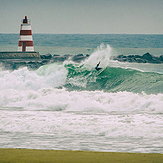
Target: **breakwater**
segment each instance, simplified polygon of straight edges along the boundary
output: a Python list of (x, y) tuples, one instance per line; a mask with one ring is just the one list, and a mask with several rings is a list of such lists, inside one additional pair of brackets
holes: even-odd
[(64, 61), (69, 59), (73, 61), (78, 63), (89, 57), (89, 55), (85, 55), (81, 54), (75, 55), (66, 54), (62, 56), (55, 54), (53, 56), (50, 54), (49, 53), (45, 55), (39, 55), (39, 53), (37, 52), (0, 52), (0, 63), (3, 68), (13, 70), (17, 69), (21, 67), (26, 67), (30, 69), (37, 69), (43, 65), (56, 62), (64, 62)]
[[(71, 60), (74, 62), (79, 63), (83, 61), (89, 57), (90, 56), (89, 54), (83, 55), (85, 54), (80, 54), (74, 55), (68, 54), (62, 55), (56, 54), (52, 55), (49, 53), (45, 55), (40, 55), (39, 52), (0, 52), (0, 63), (5, 69), (9, 69), (13, 70), (17, 69), (21, 67), (26, 67), (30, 69), (37, 69), (43, 65), (56, 62), (63, 62), (66, 60)], [(120, 62), (124, 62), (143, 63), (162, 64), (163, 62), (163, 57), (162, 55), (158, 57), (154, 56), (147, 52), (141, 56), (142, 55), (130, 55), (126, 56), (124, 55), (112, 56), (111, 55), (110, 60), (116, 60)]]
[(130, 55), (126, 56), (124, 55), (120, 55), (112, 57), (111, 58), (111, 59), (120, 61), (121, 62), (130, 62), (143, 63), (147, 63), (158, 64), (162, 64), (163, 62), (163, 55), (162, 55), (158, 57), (154, 56), (147, 52), (148, 53), (143, 54), (142, 56), (138, 55)]
[(29, 68), (35, 69), (41, 66), (43, 64), (39, 64), (42, 62), (39, 52), (20, 52), (14, 51), (16, 52), (0, 52), (0, 64), (3, 68), (12, 70), (17, 69), (21, 67), (25, 67), (25, 66)]

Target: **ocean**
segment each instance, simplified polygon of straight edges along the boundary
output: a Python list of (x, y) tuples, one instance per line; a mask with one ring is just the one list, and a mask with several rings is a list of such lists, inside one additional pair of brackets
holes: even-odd
[[(33, 36), (35, 51), (39, 51), (43, 55), (49, 53), (53, 55), (56, 54), (63, 55), (68, 54), (75, 55), (80, 54), (87, 55), (91, 55), (83, 61), (79, 63), (74, 62), (70, 59), (63, 62), (57, 62), (44, 65), (35, 70), (31, 70), (26, 67), (23, 67), (16, 70), (6, 70), (0, 65), (0, 148), (19, 148), (42, 149), (69, 150), (103, 151), (116, 152), (163, 153), (163, 64), (137, 63), (119, 62), (111, 59), (111, 56), (124, 55), (142, 55), (148, 52), (154, 56), (159, 56), (163, 55), (163, 35), (144, 35), (110, 34), (92, 35), (86, 34), (34, 34)], [(19, 34), (0, 34), (0, 51), (17, 51)], [(100, 65), (104, 70), (99, 76), (95, 67), (100, 60)]]

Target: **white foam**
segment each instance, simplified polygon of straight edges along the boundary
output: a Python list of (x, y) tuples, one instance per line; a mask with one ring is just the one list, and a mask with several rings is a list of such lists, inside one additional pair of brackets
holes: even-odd
[(43, 66), (39, 69), (35, 71), (30, 71), (26, 68), (24, 68), (10, 72), (11, 71), (0, 71), (0, 133), (0, 148), (28, 148), (37, 149), (35, 148), (48, 149), (87, 150), (126, 152), (163, 152), (162, 148), (163, 118), (162, 116), (163, 112), (162, 108), (163, 104), (163, 94), (152, 94), (148, 95), (144, 93), (138, 94), (130, 92), (118, 92), (114, 93), (99, 91), (67, 91), (65, 88), (59, 89), (56, 88), (63, 85), (66, 83), (67, 71), (63, 65), (57, 63), (49, 65)]
[(36, 71), (30, 71), (26, 68), (21, 68), (21, 69), (10, 72), (8, 71), (0, 71), (0, 80), (1, 84), (0, 86), (0, 90), (10, 89), (21, 90), (37, 90), (41, 88), (53, 87), (57, 87), (63, 85), (65, 82), (67, 75), (67, 70), (63, 67), (65, 66), (61, 65), (52, 64), (50, 65), (42, 66), (41, 68)]
[(58, 110), (62, 110), (74, 112), (86, 112), (99, 113), (122, 112), (132, 112), (163, 113), (162, 107), (163, 105), (163, 94), (153, 95), (154, 94), (149, 95), (143, 94), (135, 94), (130, 92), (126, 92), (108, 93), (101, 91), (73, 91), (69, 92), (64, 89), (58, 89), (51, 87), (47, 87), (45, 83), (40, 84), (46, 86), (38, 89), (35, 89), (36, 82), (33, 85), (32, 80), (26, 90), (24, 86), (28, 86), (26, 81), (23, 87), (20, 87), (24, 89), (16, 88), (19, 86), (15, 86), (14, 89), (11, 89), (11, 85), (9, 89), (1, 90), (0, 103), (1, 107), (21, 107), (27, 110), (51, 110), (55, 111)]
[(101, 44), (97, 49), (96, 51), (92, 53), (88, 59), (84, 61), (84, 65), (87, 69), (91, 69), (95, 67), (99, 61), (101, 62), (100, 65), (100, 67), (104, 67), (103, 68), (108, 66), (109, 64), (110, 58), (112, 51), (112, 47), (111, 49), (110, 45), (107, 45)]
[[(60, 90), (54, 89), (44, 89), (37, 92), (28, 92), (28, 93), (25, 99), (19, 99), (23, 101), (22, 106), (25, 106), (25, 109), (17, 110), (12, 107), (13, 111), (11, 111), (11, 108), (1, 111), (0, 118), (0, 129), (1, 133), (0, 138), (1, 138), (0, 147), (7, 148), (30, 148), (34, 149), (38, 148), (45, 149), (90, 150), (103, 151), (130, 152), (148, 152), (152, 153), (159, 152), (163, 152), (162, 147), (163, 143), (162, 138), (163, 129), (162, 126), (163, 118), (161, 114), (156, 114), (156, 110), (151, 109), (154, 107), (161, 110), (163, 95), (156, 96), (143, 94), (141, 95), (125, 92), (113, 93), (106, 93), (98, 91), (94, 92), (89, 92), (85, 91), (81, 92), (68, 92), (64, 89)], [(159, 105), (155, 106), (155, 105), (158, 101)], [(15, 102), (18, 104), (18, 98)], [(158, 97), (158, 100), (153, 99)]]
[[(65, 89), (55, 89), (62, 86), (66, 83), (67, 77), (67, 69), (63, 65), (54, 63), (56, 64), (46, 65), (35, 71), (30, 71), (26, 68), (22, 68), (11, 72), (9, 71), (0, 71), (0, 94), (0, 107), (21, 107), (25, 109), (46, 110), (46, 109), (55, 110), (75, 111), (76, 112), (80, 111), (82, 112), (86, 111), (97, 112), (125, 111), (130, 111), (128, 112), (137, 111), (158, 112), (162, 113), (163, 99), (163, 94), (154, 95), (154, 94), (149, 95), (143, 94), (135, 94), (131, 92), (125, 92), (109, 93), (101, 91), (73, 91), (69, 92)], [(85, 82), (81, 83), (75, 80), (74, 82), (80, 84), (84, 87)]]

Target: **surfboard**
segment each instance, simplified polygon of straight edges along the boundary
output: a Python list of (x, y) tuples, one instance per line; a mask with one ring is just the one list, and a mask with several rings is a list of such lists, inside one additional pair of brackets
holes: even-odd
[(101, 69), (99, 73), (98, 72), (97, 76), (101, 74), (106, 68), (102, 68), (104, 69)]

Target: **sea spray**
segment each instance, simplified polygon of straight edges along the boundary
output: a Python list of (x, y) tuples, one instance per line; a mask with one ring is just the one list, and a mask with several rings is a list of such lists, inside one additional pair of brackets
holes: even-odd
[[(112, 47), (111, 49), (110, 45), (101, 44), (97, 49), (97, 50), (92, 53), (89, 57), (89, 58), (82, 62), (78, 65), (71, 61), (65, 61), (64, 64), (65, 66), (68, 70), (68, 76), (67, 81), (65, 87), (69, 90), (77, 89), (81, 90), (85, 89), (91, 90), (91, 87), (88, 86), (90, 83), (95, 83), (96, 81), (96, 77), (97, 73), (94, 68), (96, 68), (95, 67), (99, 61), (101, 62), (100, 67), (105, 68), (109, 65), (110, 58), (112, 51)], [(89, 87), (89, 89), (87, 88)], [(93, 88), (92, 90), (94, 90)]]
[(101, 62), (100, 65), (100, 67), (106, 68), (109, 65), (110, 57), (112, 54), (112, 47), (111, 49), (110, 45), (101, 44), (97, 49), (97, 50), (93, 52), (87, 60), (85, 60), (83, 64), (85, 64), (83, 65), (89, 69), (91, 69), (95, 67), (99, 61)]
[(67, 70), (64, 66), (65, 65), (58, 63), (54, 63), (56, 64), (51, 64), (40, 67), (36, 72), (40, 77), (43, 77), (47, 85), (54, 87), (64, 86), (63, 85), (65, 84), (67, 76), (68, 71)]

